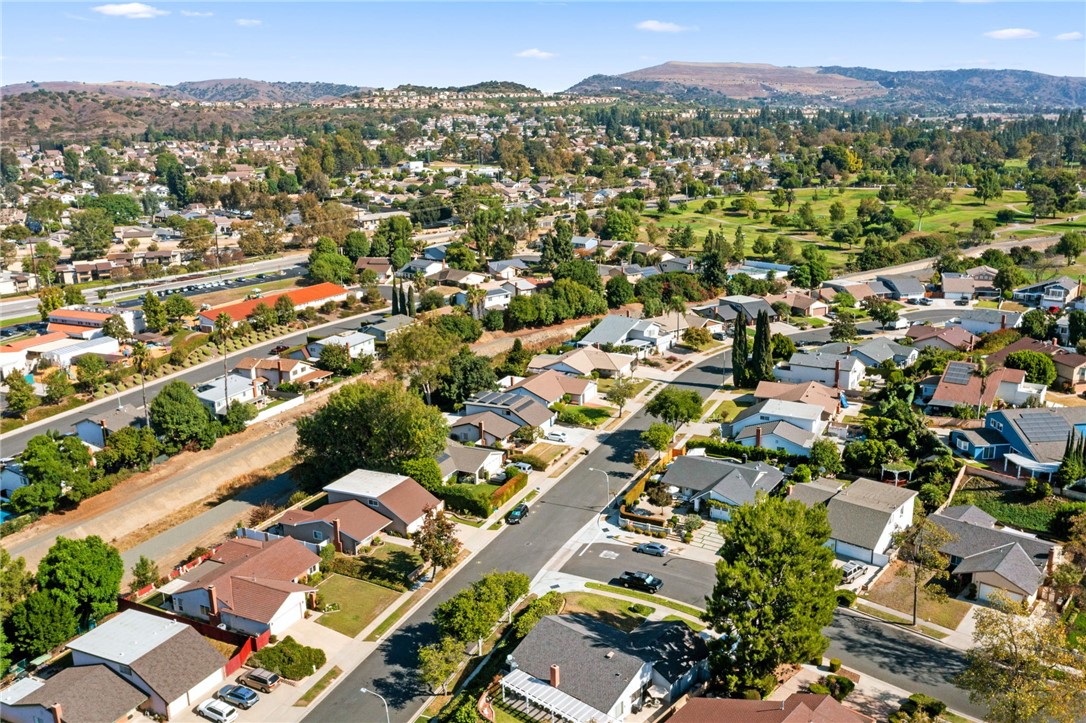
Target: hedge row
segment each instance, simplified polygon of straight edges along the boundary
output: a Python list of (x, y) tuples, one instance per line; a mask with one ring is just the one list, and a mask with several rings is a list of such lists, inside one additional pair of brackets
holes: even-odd
[(510, 463), (519, 463), (521, 462), (529, 464), (535, 471), (544, 471), (547, 467), (547, 463), (537, 456), (529, 454), (514, 454), (509, 456)]
[(276, 673), (285, 679), (297, 681), (310, 675), (326, 663), (326, 656), (323, 650), (302, 645), (289, 636), (275, 645), (266, 647), (252, 655), (249, 660), (250, 665), (259, 666)]
[(528, 481), (528, 476), (523, 473), (518, 473), (507, 481), (492, 493), (491, 498), (491, 503), (494, 509), (499, 508), (508, 501), (518, 492), (524, 489)]
[(634, 507), (644, 493), (646, 485), (650, 475), (646, 474), (642, 476), (641, 480), (634, 484), (626, 494), (624, 498), (624, 507)]
[(494, 506), (487, 488), (472, 484), (454, 484), (441, 487), (433, 491), (436, 496), (445, 501), (448, 508), (453, 511), (481, 518), (487, 518), (493, 512)]
[(758, 447), (749, 447), (733, 442), (711, 439), (700, 439), (687, 442), (687, 448), (704, 448), (706, 453), (714, 456), (742, 458), (746, 456), (749, 461), (771, 461), (783, 466), (792, 466), (809, 463), (809, 459), (798, 455), (793, 455), (777, 450)]

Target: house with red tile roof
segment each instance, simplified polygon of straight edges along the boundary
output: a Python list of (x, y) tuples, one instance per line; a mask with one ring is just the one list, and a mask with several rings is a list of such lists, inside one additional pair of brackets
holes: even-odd
[(873, 723), (874, 719), (850, 709), (827, 695), (795, 693), (782, 701), (765, 701), (719, 698), (691, 698), (668, 719), (669, 723), (718, 723), (722, 721), (742, 721), (746, 723)]
[(207, 332), (214, 331), (216, 319), (223, 314), (229, 317), (234, 325), (248, 318), (261, 303), (272, 308), (280, 296), (289, 298), (296, 310), (318, 307), (328, 302), (337, 302), (345, 300), (349, 292), (344, 287), (328, 282), (323, 282), (316, 285), (294, 289), (284, 292), (268, 294), (258, 298), (222, 305), (200, 312), (196, 318), (201, 330)]

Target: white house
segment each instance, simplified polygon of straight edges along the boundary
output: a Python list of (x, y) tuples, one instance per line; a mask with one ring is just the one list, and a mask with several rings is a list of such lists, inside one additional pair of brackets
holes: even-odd
[(829, 545), (837, 555), (879, 566), (885, 565), (889, 560), (886, 552), (891, 546), (894, 534), (910, 526), (913, 522), (915, 491), (867, 479), (860, 478), (834, 495), (827, 503), (827, 513), (832, 531)]
[(246, 403), (251, 403), (263, 397), (265, 387), (267, 383), (263, 378), (250, 378), (236, 372), (232, 372), (225, 377), (220, 376), (200, 386), (195, 389), (196, 395), (205, 406), (217, 415), (225, 415), (230, 404), (235, 402)]
[(817, 352), (796, 352), (789, 361), (774, 368), (774, 375), (779, 381), (793, 383), (815, 381), (830, 387), (851, 390), (858, 390), (865, 375), (865, 368), (863, 363), (855, 357)]
[(334, 345), (346, 347), (352, 359), (357, 359), (363, 356), (372, 356), (376, 354), (376, 337), (361, 331), (347, 331), (326, 337), (308, 344), (307, 350), (311, 358), (319, 358), (321, 352), (325, 346)]
[(959, 327), (977, 336), (1005, 329), (1014, 329), (1021, 326), (1023, 314), (1018, 312), (986, 308), (963, 310), (957, 318), (950, 319), (947, 323), (947, 327)]
[(602, 318), (596, 326), (576, 344), (581, 347), (599, 347), (607, 345), (618, 347), (630, 347), (638, 357), (665, 351), (675, 343), (675, 335), (651, 320), (639, 319), (616, 315), (609, 315)]

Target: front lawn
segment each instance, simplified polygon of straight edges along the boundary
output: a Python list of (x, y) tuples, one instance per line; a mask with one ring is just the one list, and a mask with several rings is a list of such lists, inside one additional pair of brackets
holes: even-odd
[(360, 556), (366, 576), (377, 582), (386, 582), (395, 587), (406, 587), (409, 582), (409, 577), (423, 562), (422, 558), (412, 549), (397, 544), (385, 543), (371, 553)]
[(742, 409), (752, 406), (752, 402), (745, 399), (725, 399), (720, 402), (706, 421), (718, 423), (729, 422), (739, 414)]
[[(912, 576), (899, 576), (896, 572), (902, 568), (902, 562), (896, 561), (891, 564), (891, 569), (882, 575), (876, 585), (864, 596), (873, 602), (905, 613), (911, 622), (913, 597)], [(918, 602), (918, 620), (927, 621), (948, 629), (955, 630), (969, 610), (969, 604), (955, 599), (937, 601), (921, 592)]]
[(630, 633), (645, 620), (646, 615), (631, 611), (631, 606), (638, 604), (628, 601), (587, 592), (570, 592), (564, 594), (565, 604), (562, 614), (584, 613), (597, 618), (603, 622)]
[(1022, 488), (1005, 487), (996, 482), (974, 476), (967, 481), (953, 499), (953, 505), (975, 505), (1003, 524), (1031, 532), (1046, 534), (1058, 537), (1063, 531), (1058, 529), (1057, 519), (1064, 509), (1086, 511), (1086, 503), (1069, 501), (1054, 496), (1038, 499), (1026, 494)]
[(544, 462), (548, 466), (556, 459), (570, 448), (564, 445), (552, 444), (544, 442), (539, 442), (527, 450), (527, 454), (537, 457)]
[(576, 405), (567, 405), (564, 409), (574, 414), (583, 416), (587, 424), (595, 428), (612, 418), (613, 410), (609, 408), (604, 408), (592, 406)]
[[(633, 391), (631, 398), (635, 397), (643, 391), (651, 382), (651, 380), (628, 377), (632, 382), (631, 387)], [(600, 378), (596, 380), (598, 392), (601, 397), (605, 397), (606, 394), (615, 383), (615, 378)]]
[(322, 596), (326, 605), (336, 603), (340, 610), (323, 614), (317, 619), (318, 623), (352, 638), (356, 636), (372, 622), (381, 612), (398, 599), (399, 594), (392, 590), (366, 582), (338, 575), (333, 575), (318, 585), (318, 591)]

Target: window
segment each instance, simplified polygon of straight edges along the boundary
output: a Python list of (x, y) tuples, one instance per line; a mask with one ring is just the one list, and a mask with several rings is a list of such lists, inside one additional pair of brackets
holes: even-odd
[(324, 539), (324, 537), (323, 533), (319, 530), (314, 530), (312, 534), (313, 534), (313, 539), (319, 541)]
[(990, 426), (996, 430), (1001, 431), (1003, 427), (1002, 421), (994, 420), (990, 420)]
[(119, 672), (124, 675), (131, 677), (133, 673), (131, 667), (127, 665), (123, 664), (119, 664)]
[(996, 451), (994, 447), (990, 446), (984, 449), (982, 453), (982, 459), (991, 459), (995, 457)]
[(373, 499), (369, 499), (366, 503), (373, 507), (377, 507), (380, 505), (379, 504), (378, 500)]
[(969, 447), (968, 443), (965, 439), (959, 438), (956, 443), (957, 448), (962, 451), (968, 451)]

